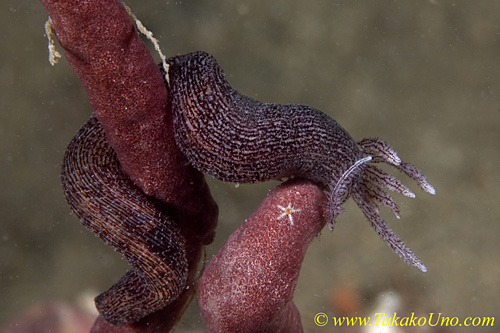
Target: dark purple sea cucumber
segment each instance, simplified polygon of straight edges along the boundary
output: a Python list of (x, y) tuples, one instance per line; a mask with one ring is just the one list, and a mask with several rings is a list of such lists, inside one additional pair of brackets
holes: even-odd
[(419, 170), (410, 164), (403, 162), (385, 141), (375, 138), (366, 138), (358, 143), (334, 120), (320, 111), (308, 106), (292, 104), (284, 105), (260, 102), (243, 95), (231, 87), (214, 57), (204, 52), (195, 52), (169, 59), (169, 85), (174, 115), (174, 126), (176, 142), (191, 163), (199, 170), (223, 181), (239, 183), (252, 183), (274, 179), (291, 178), (303, 178), (314, 182), (328, 193), (329, 198), (328, 219), (329, 228), (333, 229), (336, 216), (342, 212), (342, 205), (351, 195), (377, 232), (397, 254), (422, 271), (426, 271), (425, 267), (393, 232), (380, 216), (376, 201), (388, 207), (399, 217), (399, 209), (396, 203), (382, 188), (387, 188), (407, 196), (414, 197), (413, 193), (398, 180), (372, 164), (383, 162), (391, 165), (415, 180), (424, 191), (434, 194), (434, 190)]

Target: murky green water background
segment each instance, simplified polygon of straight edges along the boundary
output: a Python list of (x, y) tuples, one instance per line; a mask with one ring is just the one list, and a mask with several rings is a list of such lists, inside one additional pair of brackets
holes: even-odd
[[(333, 290), (353, 287), (361, 301), (361, 313), (369, 310), (378, 294), (392, 290), (402, 297), (401, 314), (439, 312), (464, 319), (468, 316), (496, 316), (496, 324), (500, 326), (500, 244), (500, 151), (500, 1), (262, 1), (194, 1), (127, 1), (135, 13), (158, 37), (167, 56), (205, 49), (216, 56), (234, 87), (249, 96), (268, 102), (308, 104), (331, 115), (357, 140), (367, 136), (379, 136), (392, 144), (402, 158), (420, 167), (437, 190), (436, 197), (425, 194), (404, 178), (417, 195), (416, 200), (395, 196), (403, 213), (399, 222), (385, 209), (383, 215), (396, 232), (427, 265), (429, 272), (424, 274), (408, 266), (395, 256), (373, 231), (356, 206), (349, 202), (332, 235), (327, 229), (310, 245), (295, 296), (306, 332), (331, 332), (334, 327), (315, 328), (312, 317), (318, 312), (336, 315), (329, 302)], [(8, 0), (2, 7), (0, 55), (0, 326), (15, 314), (34, 304), (51, 299), (61, 299), (72, 303), (80, 294), (90, 291), (96, 294), (112, 285), (126, 270), (126, 262), (80, 225), (67, 206), (63, 197), (59, 177), (60, 164), (66, 145), (91, 112), (84, 90), (65, 61), (54, 67), (49, 66), (43, 27), (47, 15), (38, 1)], [(275, 183), (236, 187), (216, 181), (210, 181), (221, 212), (216, 241), (208, 249), (208, 259), (256, 207)], [(184, 319), (179, 331), (204, 331), (194, 305)], [(446, 332), (473, 331), (457, 328), (445, 328)], [(495, 331), (484, 327), (481, 332)]]

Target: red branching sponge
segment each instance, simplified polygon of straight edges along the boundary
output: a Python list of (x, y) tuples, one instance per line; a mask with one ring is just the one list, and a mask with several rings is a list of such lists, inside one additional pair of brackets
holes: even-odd
[(210, 332), (302, 332), (302, 327), (299, 313), (292, 300), (300, 270), (307, 248), (313, 238), (320, 233), (326, 222), (323, 214), (327, 199), (318, 187), (309, 182), (301, 181), (292, 181), (283, 184), (274, 189), (247, 221), (234, 232), (223, 247), (209, 263), (200, 281), (198, 299), (205, 325)]
[(92, 332), (133, 332), (168, 331), (180, 317), (196, 288), (198, 273), (197, 267), (204, 245), (212, 242), (217, 216), (217, 206), (212, 198), (202, 173), (193, 168), (176, 146), (173, 134), (171, 108), (168, 94), (162, 75), (147, 48), (137, 34), (128, 13), (119, 0), (41, 0), (52, 20), (57, 39), (63, 48), (68, 61), (85, 88), (94, 112), (105, 131), (107, 140), (116, 153), (121, 167), (134, 183), (148, 196), (163, 202), (168, 214), (172, 217), (189, 247), (185, 251), (188, 265), (187, 288), (179, 297), (162, 310), (152, 314), (136, 323), (116, 328), (99, 318)]
[[(138, 35), (126, 10), (119, 0), (91, 0), (87, 1), (69, 0), (41, 0), (52, 20), (58, 41), (64, 49), (65, 56), (86, 90), (91, 106), (105, 130), (107, 138), (117, 155), (121, 166), (129, 177), (148, 195), (153, 196), (176, 207), (180, 207), (192, 214), (200, 212), (200, 198), (207, 199), (208, 190), (201, 173), (192, 168), (175, 144), (168, 94), (162, 75), (147, 48)], [(213, 221), (215, 204), (209, 199), (204, 208), (203, 220)], [(207, 214), (207, 205), (212, 205)]]

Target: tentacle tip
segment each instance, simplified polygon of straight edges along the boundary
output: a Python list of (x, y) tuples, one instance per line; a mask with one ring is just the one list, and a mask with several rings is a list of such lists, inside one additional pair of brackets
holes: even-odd
[(406, 191), (402, 193), (405, 196), (411, 198), (415, 198), (416, 196), (413, 192), (409, 191)]
[(427, 272), (427, 267), (416, 257), (412, 251), (407, 248), (405, 248), (405, 253), (404, 253), (400, 256), (405, 262), (419, 270), (425, 273)]
[(333, 201), (330, 201), (327, 213), (325, 214), (325, 218), (328, 220), (327, 225), (330, 231), (333, 231), (336, 223), (336, 217), (343, 213), (343, 207)]
[(425, 273), (427, 272), (427, 268), (423, 263), (419, 262), (415, 264), (414, 267), (415, 267), (421, 271)]
[(423, 272), (427, 272), (427, 267), (416, 257), (412, 251), (407, 248), (406, 249), (404, 255), (403, 253), (403, 258), (405, 262)]
[(329, 221), (328, 225), (328, 229), (329, 227), (330, 232), (333, 232), (335, 226), (334, 223), (330, 223)]
[(330, 231), (333, 232), (335, 226), (335, 222), (336, 224), (335, 218), (330, 218), (328, 221), (327, 225)]
[(435, 195), (436, 193), (436, 191), (434, 187), (428, 183), (426, 183), (425, 185), (424, 183), (423, 190), (426, 192), (432, 195)]

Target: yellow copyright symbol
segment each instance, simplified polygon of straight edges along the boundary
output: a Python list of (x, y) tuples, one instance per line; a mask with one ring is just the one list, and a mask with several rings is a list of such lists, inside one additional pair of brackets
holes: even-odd
[(325, 326), (328, 322), (328, 316), (324, 313), (317, 313), (314, 318), (314, 321), (317, 326), (321, 327)]

